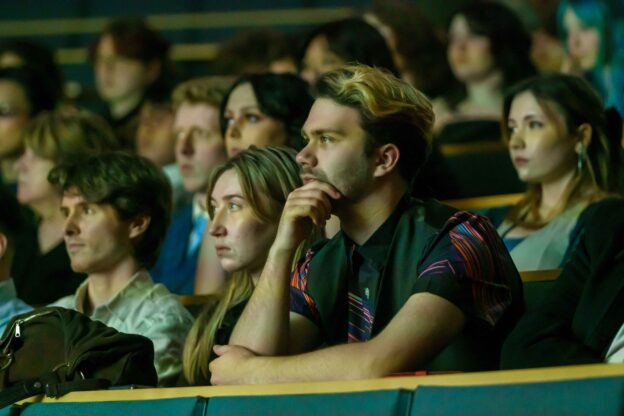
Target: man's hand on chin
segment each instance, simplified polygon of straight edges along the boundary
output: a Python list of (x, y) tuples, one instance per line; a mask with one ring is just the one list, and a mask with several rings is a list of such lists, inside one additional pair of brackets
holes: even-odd
[(256, 356), (253, 352), (244, 347), (232, 345), (215, 345), (213, 350), (219, 357), (211, 362), (209, 367), (211, 372), (211, 383), (214, 385), (224, 385), (249, 384), (253, 383), (252, 378), (252, 362)]

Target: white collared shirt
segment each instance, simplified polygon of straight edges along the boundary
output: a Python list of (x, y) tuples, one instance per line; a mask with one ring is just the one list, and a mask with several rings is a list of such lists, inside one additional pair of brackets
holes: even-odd
[[(175, 385), (182, 368), (181, 363), (182, 352), (186, 336), (193, 322), (193, 318), (179, 301), (176, 296), (172, 294), (161, 284), (154, 284), (148, 272), (143, 270), (135, 274), (124, 288), (105, 304), (98, 307), (92, 312), (90, 318), (103, 323), (121, 332), (143, 335), (152, 340), (155, 352), (154, 362), (160, 385)], [(84, 313), (83, 305), (86, 297), (89, 279), (86, 279), (79, 287), (74, 295), (67, 296), (55, 302), (50, 306), (58, 306)]]
[(608, 350), (605, 358), (605, 362), (610, 363), (624, 363), (624, 323), (614, 338)]

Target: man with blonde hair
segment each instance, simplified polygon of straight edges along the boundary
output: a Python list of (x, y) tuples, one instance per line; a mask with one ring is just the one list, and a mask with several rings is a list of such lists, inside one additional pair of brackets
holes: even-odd
[(172, 96), (175, 113), (173, 128), (175, 139), (175, 155), (185, 190), (193, 195), (192, 203), (177, 209), (173, 212), (171, 224), (159, 260), (151, 272), (154, 281), (164, 284), (171, 291), (178, 294), (193, 294), (199, 249), (208, 219), (204, 204), (208, 180), (214, 168), (226, 161), (227, 156), (219, 125), (219, 109), (221, 102), (232, 80), (226, 77), (205, 77), (189, 80), (179, 85), (174, 91)]
[[(386, 72), (359, 64), (326, 73), (316, 85), (316, 99), (302, 131), (308, 145), (297, 155), (305, 185), (291, 193), (283, 211), (278, 232), (258, 284), (232, 334), (229, 345), (214, 347), (219, 357), (210, 364), (213, 384), (263, 383), (314, 380), (372, 378), (394, 373), (418, 370), (440, 371), (451, 370), (465, 371), (497, 368), (501, 342), (523, 310), (521, 280), (499, 237), (486, 219), (466, 212), (458, 212), (437, 202), (416, 200), (409, 197), (410, 184), (425, 161), (434, 117), (428, 100), (423, 94)], [(323, 225), (332, 213), (340, 218), (341, 230), (334, 238), (314, 245), (291, 271), (293, 253), (314, 224)]]

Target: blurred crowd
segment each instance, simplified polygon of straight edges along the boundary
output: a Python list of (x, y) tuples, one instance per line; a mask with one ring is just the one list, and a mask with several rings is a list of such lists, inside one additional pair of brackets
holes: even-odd
[[(219, 349), (233, 339), (259, 356), (301, 352), (337, 343), (322, 309), (326, 294), (306, 289), (308, 268), (312, 277), (317, 263), (296, 261), (330, 249), (316, 245), (325, 238), (355, 245), (347, 260), (356, 278), (371, 278), (365, 250), (357, 261), (352, 253), (367, 245), (352, 235), (348, 209), (333, 200), (343, 198), (354, 206), (366, 189), (386, 189), (376, 184), (381, 172), (356, 182), (364, 167), (346, 156), (338, 143), (350, 121), (343, 108), (359, 110), (354, 116), (366, 135), (383, 142), (380, 148), (412, 138), (414, 120), (421, 120), (422, 146), (413, 151), (399, 143), (401, 163), (397, 168), (408, 184), (404, 190), (413, 201), (452, 200), (496, 194), (521, 193), (512, 205), (483, 208), (480, 216), (434, 226), (454, 246), (463, 237), (473, 260), (461, 250), (444, 253), (440, 239), (430, 241), (430, 251), (465, 271), (459, 283), (432, 277), (438, 263), (417, 269), (430, 284), (422, 291), (449, 300), (457, 309), (439, 309), (449, 328), (461, 321), (468, 341), (483, 336), (483, 321), (493, 323), (486, 337), (500, 347), (518, 318), (521, 322), (505, 344), (501, 364), (506, 367), (617, 360), (624, 356), (624, 318), (621, 307), (611, 314), (614, 320), (599, 345), (572, 321), (584, 289), (579, 267), (592, 276), (594, 259), (607, 276), (621, 261), (620, 238), (624, 96), (624, 4), (616, 0), (470, 1), (451, 12), (447, 26), (432, 23), (416, 2), (376, 1), (362, 14), (296, 32), (271, 29), (243, 31), (221, 42), (216, 56), (201, 77), (185, 79), (175, 67), (168, 39), (142, 18), (111, 19), (88, 50), (98, 102), (67, 94), (66, 80), (50, 49), (30, 40), (5, 39), (0, 42), (0, 298), (0, 321), (5, 326), (10, 316), (48, 303), (75, 309), (122, 331), (144, 334), (154, 341), (160, 385), (209, 383), (248, 380), (224, 377), (225, 358), (242, 352)], [(292, 193), (313, 187), (309, 181), (330, 184), (322, 199), (343, 208), (315, 214), (287, 263), (292, 276), (290, 310), (310, 325), (318, 324), (324, 341), (292, 343), (290, 350), (252, 339), (278, 330), (257, 316), (267, 313), (252, 294), (271, 290), (267, 270), (283, 236)], [(515, 283), (493, 277), (514, 268), (520, 271), (564, 269), (548, 307), (522, 315)], [(597, 352), (565, 356), (539, 344), (551, 335), (538, 325), (559, 314), (558, 329)], [(595, 229), (617, 233), (603, 240), (615, 250), (611, 260), (591, 256)], [(484, 294), (468, 307), (460, 293), (468, 279)], [(488, 248), (505, 254), (486, 261), (469, 237), (477, 234)], [(182, 295), (207, 295), (203, 304), (185, 309), (178, 299)], [(369, 283), (359, 296), (368, 312), (382, 316), (385, 308), (367, 305)], [(496, 363), (465, 365), (439, 369), (491, 369), (500, 366)], [(440, 346), (428, 345), (417, 366), (428, 362)], [(475, 229), (462, 237), (446, 228), (451, 224)], [(419, 110), (417, 115), (403, 115), (397, 102)], [(467, 265), (478, 266), (483, 276), (474, 276)], [(379, 142), (363, 147), (368, 158)], [(290, 335), (307, 341), (309, 332), (304, 331)], [(335, 260), (325, 257), (329, 277)], [(336, 129), (325, 129), (323, 122), (335, 122)], [(335, 169), (321, 172), (323, 161)], [(439, 341), (443, 346), (459, 329)], [(505, 295), (490, 288), (506, 287)], [(390, 369), (411, 370), (407, 364)]]

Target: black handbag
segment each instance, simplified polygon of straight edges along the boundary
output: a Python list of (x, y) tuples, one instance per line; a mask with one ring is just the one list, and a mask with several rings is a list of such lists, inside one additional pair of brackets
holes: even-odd
[(157, 375), (154, 366), (154, 349), (151, 340), (143, 336), (122, 333), (99, 322), (92, 320), (78, 312), (58, 307), (47, 307), (14, 317), (0, 340), (0, 409), (34, 395), (45, 394), (50, 397), (59, 397), (71, 391), (78, 391), (104, 389), (113, 386), (137, 385), (146, 386), (157, 386)]

